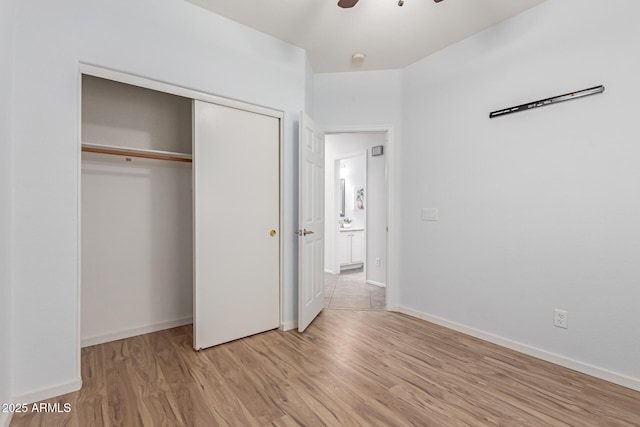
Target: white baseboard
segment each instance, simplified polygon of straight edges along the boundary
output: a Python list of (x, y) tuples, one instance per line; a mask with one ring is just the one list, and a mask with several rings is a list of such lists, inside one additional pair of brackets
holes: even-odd
[(297, 329), (298, 325), (298, 322), (296, 321), (290, 321), (288, 322), (284, 322), (282, 323), (280, 328), (281, 330), (286, 332), (287, 331)]
[(433, 323), (513, 350), (595, 377), (632, 389), (640, 392), (640, 379), (635, 378), (624, 375), (553, 353), (518, 342), (495, 335), (464, 325), (406, 307), (398, 306), (395, 311)]
[(82, 338), (81, 343), (81, 347), (86, 347), (140, 335), (159, 331), (193, 323), (192, 315), (184, 318), (154, 324), (110, 333), (97, 336)]
[(82, 378), (78, 378), (67, 383), (45, 388), (14, 397), (12, 400), (14, 403), (25, 404), (30, 404), (62, 395), (80, 390), (82, 386)]
[(386, 284), (379, 282), (371, 280), (366, 280), (366, 283), (376, 286), (385, 288), (386, 286)]
[(6, 413), (0, 412), (0, 427), (9, 427), (12, 417), (13, 413), (7, 412)]

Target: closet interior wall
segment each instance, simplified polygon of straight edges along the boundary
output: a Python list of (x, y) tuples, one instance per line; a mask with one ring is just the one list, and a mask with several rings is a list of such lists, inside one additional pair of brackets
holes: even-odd
[[(81, 337), (83, 346), (95, 344), (190, 323), (192, 319), (193, 278), (192, 172), (190, 163), (83, 152), (81, 184), (82, 284)], [(177, 96), (90, 76), (82, 75), (82, 143), (174, 152), (191, 155), (192, 147), (192, 100)]]

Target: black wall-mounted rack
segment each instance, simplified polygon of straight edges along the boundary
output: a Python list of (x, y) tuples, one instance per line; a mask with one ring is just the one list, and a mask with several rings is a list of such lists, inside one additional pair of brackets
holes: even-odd
[(490, 113), (489, 118), (493, 118), (502, 116), (513, 113), (558, 103), (582, 97), (596, 94), (604, 92), (605, 88), (603, 85), (602, 85), (554, 97), (532, 102), (509, 108), (495, 111)]

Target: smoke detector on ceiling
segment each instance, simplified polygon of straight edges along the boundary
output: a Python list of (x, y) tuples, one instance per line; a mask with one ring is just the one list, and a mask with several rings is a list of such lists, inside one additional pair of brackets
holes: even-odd
[(366, 57), (364, 53), (354, 53), (351, 59), (353, 63), (363, 63)]

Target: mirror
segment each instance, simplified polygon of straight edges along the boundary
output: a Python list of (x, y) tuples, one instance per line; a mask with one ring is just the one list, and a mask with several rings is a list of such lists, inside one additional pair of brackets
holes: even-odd
[(343, 218), (345, 217), (345, 179), (340, 179), (340, 198), (341, 196), (340, 203), (340, 217)]

